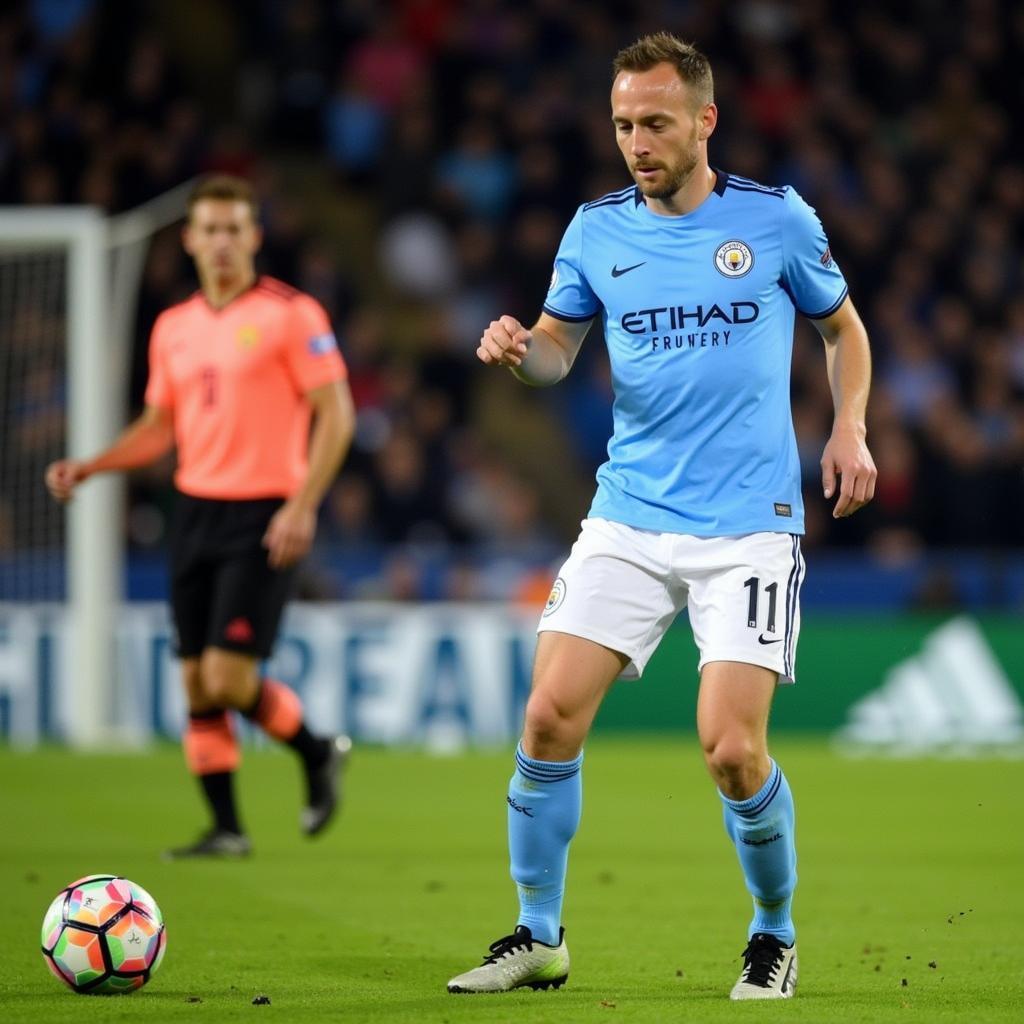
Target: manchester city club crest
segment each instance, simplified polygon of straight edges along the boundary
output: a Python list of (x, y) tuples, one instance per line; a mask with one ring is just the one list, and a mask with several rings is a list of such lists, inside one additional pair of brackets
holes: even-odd
[(746, 275), (752, 268), (754, 261), (752, 250), (743, 242), (738, 240), (730, 240), (719, 246), (715, 253), (714, 262), (716, 269), (725, 276), (732, 278), (738, 278)]
[(559, 576), (554, 582), (552, 589), (546, 603), (542, 616), (546, 616), (554, 612), (561, 605), (564, 600), (566, 591), (566, 586), (564, 580)]

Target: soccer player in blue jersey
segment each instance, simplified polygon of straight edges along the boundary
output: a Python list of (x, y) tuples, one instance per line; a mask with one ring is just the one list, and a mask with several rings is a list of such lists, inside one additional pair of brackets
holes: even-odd
[(521, 904), (516, 930), (492, 944), (483, 964), (450, 980), (451, 993), (558, 987), (569, 975), (569, 959), (561, 917), (569, 844), (580, 821), (582, 745), (601, 702), (616, 677), (639, 676), (667, 628), (685, 606), (699, 653), (698, 735), (753, 904), (742, 973), (730, 993), (733, 999), (789, 998), (797, 985), (797, 957), (791, 904), (796, 881), (793, 798), (783, 770), (767, 753), (767, 721), (776, 685), (793, 682), (804, 565), (798, 541), (804, 524), (799, 469), (790, 405), (790, 369), (795, 312), (810, 318), (822, 336), (836, 414), (821, 461), (823, 490), (837, 518), (847, 517), (872, 499), (876, 473), (864, 436), (871, 360), (866, 334), (815, 213), (791, 187), (769, 187), (709, 167), (707, 148), (717, 120), (711, 70), (703, 54), (666, 32), (641, 38), (616, 56), (611, 97), (613, 131), (636, 184), (581, 206), (564, 234), (543, 312), (531, 329), (504, 315), (484, 330), (477, 356), (535, 386), (554, 385), (568, 373), (594, 318), (602, 319), (614, 379), (614, 429), (592, 507), (541, 616), (532, 690), (507, 798), (511, 870)]

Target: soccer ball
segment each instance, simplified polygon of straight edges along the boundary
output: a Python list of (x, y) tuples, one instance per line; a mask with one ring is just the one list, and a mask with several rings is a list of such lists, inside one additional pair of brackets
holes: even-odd
[(166, 948), (166, 933), (161, 912), (155, 900), (145, 889), (123, 877), (98, 873), (79, 879), (61, 891), (50, 904), (43, 921), (41, 935), (42, 954), (50, 971), (77, 993), (102, 994), (124, 993), (142, 987), (159, 968)]

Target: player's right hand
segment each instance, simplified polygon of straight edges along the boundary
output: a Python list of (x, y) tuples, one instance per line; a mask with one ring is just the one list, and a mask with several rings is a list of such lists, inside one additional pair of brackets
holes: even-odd
[(45, 472), (45, 483), (51, 495), (60, 502), (66, 502), (71, 499), (76, 486), (86, 478), (83, 461), (64, 459), (50, 463)]
[(476, 354), (484, 364), (511, 367), (520, 367), (526, 355), (532, 338), (531, 331), (525, 328), (520, 322), (510, 315), (503, 315), (498, 320), (492, 321), (482, 336)]

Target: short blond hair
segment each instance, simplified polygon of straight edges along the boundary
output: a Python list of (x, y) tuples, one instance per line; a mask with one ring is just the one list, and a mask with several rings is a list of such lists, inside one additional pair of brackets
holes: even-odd
[(245, 202), (249, 205), (254, 223), (259, 217), (259, 206), (252, 185), (245, 179), (234, 175), (219, 173), (206, 175), (199, 179), (189, 195), (187, 202), (187, 214), (190, 219), (196, 203), (207, 199)]
[(685, 42), (670, 33), (664, 31), (643, 36), (630, 45), (620, 50), (613, 60), (613, 78), (625, 71), (647, 71), (662, 63), (671, 64), (676, 70), (681, 80), (691, 88), (696, 106), (703, 106), (714, 102), (713, 78), (709, 59), (692, 45)]

